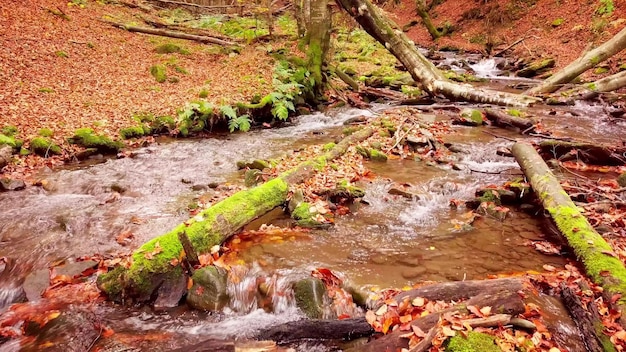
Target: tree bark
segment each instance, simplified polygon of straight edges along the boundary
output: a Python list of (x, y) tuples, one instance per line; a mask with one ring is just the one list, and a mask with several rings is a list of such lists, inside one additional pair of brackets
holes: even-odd
[(338, 0), (341, 6), (373, 37), (387, 48), (407, 69), (416, 82), (420, 82), (425, 90), (432, 95), (443, 95), (451, 99), (500, 105), (518, 106), (522, 107), (538, 101), (538, 99), (521, 95), (487, 90), (474, 87), (470, 85), (464, 85), (453, 83), (446, 79), (433, 64), (416, 49), (414, 45), (398, 27), (397, 25), (382, 15), (381, 11), (368, 0)]
[(433, 24), (431, 20), (425, 0), (415, 0), (417, 13), (421, 18), (423, 23), (434, 41), (443, 35)]
[(307, 67), (313, 80), (313, 91), (316, 97), (322, 96), (325, 89), (325, 79), (323, 75), (323, 66), (325, 65), (327, 53), (330, 46), (330, 32), (332, 24), (332, 18), (329, 4), (327, 0), (304, 0), (309, 2), (310, 12), (309, 22), (307, 27), (306, 36), (308, 48), (307, 49)]
[[(421, 318), (412, 321), (411, 324), (417, 326), (423, 331), (428, 331), (435, 326), (442, 315), (449, 312), (457, 311), (463, 314), (468, 314), (467, 306), (485, 307), (487, 306), (492, 307), (492, 312), (502, 314), (508, 314), (513, 316), (525, 312), (525, 306), (521, 296), (517, 290), (501, 289), (492, 289), (486, 288), (484, 291), (466, 301), (455, 306), (438, 312), (434, 312)], [(396, 329), (390, 333), (378, 339), (372, 341), (367, 344), (347, 351), (354, 352), (367, 352), (396, 351), (404, 348), (408, 348), (408, 339), (401, 336), (407, 332)], [(488, 283), (496, 280), (486, 280), (483, 282)]]
[(363, 317), (340, 320), (311, 320), (305, 319), (287, 323), (272, 327), (259, 333), (256, 337), (258, 339), (275, 341), (280, 344), (283, 344), (305, 339), (326, 340), (343, 340), (347, 341), (362, 337), (370, 336), (375, 332), (371, 326)]
[[(626, 306), (626, 269), (609, 244), (595, 230), (581, 213), (561, 186), (559, 182), (532, 145), (522, 142), (518, 142), (511, 149), (512, 153), (520, 165), (531, 185), (535, 193), (565, 239), (585, 268), (588, 275), (594, 282), (602, 287), (609, 300), (615, 295), (621, 295), (616, 302), (618, 308), (624, 313)], [(623, 326), (625, 318), (623, 314), (621, 318)]]
[(520, 129), (522, 131), (529, 131), (533, 130), (536, 123), (535, 119), (523, 117), (518, 117), (510, 115), (502, 111), (491, 109), (485, 109), (485, 115), (487, 119), (491, 121), (494, 125), (504, 127), (512, 127)]
[(515, 292), (523, 289), (522, 282), (520, 279), (512, 278), (502, 278), (504, 279), (482, 280), (473, 280), (448, 282), (424, 286), (401, 293), (393, 298), (399, 303), (406, 298), (413, 299), (417, 297), (421, 297), (430, 300), (455, 301), (465, 299), (479, 295), (482, 292), (493, 290), (510, 291)]
[[(141, 246), (132, 256), (132, 262), (129, 268), (119, 266), (109, 272), (98, 277), (98, 287), (112, 300), (120, 302), (124, 301), (145, 303), (155, 299), (159, 302), (160, 296), (167, 297), (168, 301), (174, 300), (171, 288), (177, 288), (185, 272), (179, 262), (183, 247), (178, 238), (180, 232), (185, 232), (194, 250), (199, 254), (209, 253), (212, 247), (221, 243), (249, 222), (286, 202), (290, 185), (300, 183), (313, 175), (328, 162), (344, 154), (350, 146), (366, 139), (373, 134), (372, 128), (365, 128), (347, 137), (324, 155), (300, 164), (296, 167), (257, 187), (241, 191), (214, 205), (165, 234), (154, 238)], [(179, 295), (177, 302), (184, 293), (184, 289)]]
[(600, 336), (607, 338), (602, 332), (602, 322), (599, 316), (593, 316), (591, 311), (587, 310), (580, 299), (573, 290), (562, 283), (561, 286), (561, 297), (565, 306), (568, 310), (579, 330), (583, 338), (587, 351), (592, 352), (603, 352), (602, 343)]
[(131, 32), (135, 32), (154, 35), (195, 41), (203, 43), (208, 43), (220, 45), (225, 46), (230, 46), (235, 45), (235, 43), (216, 38), (205, 36), (195, 35), (176, 31), (172, 31), (163, 29), (159, 29), (140, 27), (132, 26), (121, 23), (114, 22), (105, 20), (104, 22), (111, 24), (111, 25)]
[(626, 48), (626, 28), (624, 28), (611, 39), (598, 47), (590, 51), (585, 53), (580, 57), (558, 72), (537, 86), (530, 89), (525, 93), (531, 95), (535, 95), (554, 92), (561, 88), (562, 85), (570, 82), (584, 72), (609, 58), (615, 54)]
[(540, 152), (550, 158), (554, 158), (561, 161), (574, 160), (580, 160), (588, 164), (603, 165), (622, 165), (626, 164), (626, 148), (621, 148), (584, 142), (574, 142), (554, 140), (546, 140), (539, 143)]

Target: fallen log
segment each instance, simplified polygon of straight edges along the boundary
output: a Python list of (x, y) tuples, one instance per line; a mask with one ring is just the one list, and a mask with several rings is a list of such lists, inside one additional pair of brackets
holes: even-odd
[(300, 340), (308, 339), (323, 340), (341, 340), (350, 341), (362, 337), (371, 336), (375, 332), (370, 324), (363, 318), (352, 318), (341, 320), (310, 320), (304, 319), (275, 326), (259, 333), (255, 338), (263, 340), (271, 340), (275, 341), (279, 344), (284, 344)]
[(593, 310), (586, 308), (580, 299), (573, 290), (562, 283), (561, 286), (561, 297), (564, 304), (568, 310), (580, 332), (586, 348), (590, 352), (603, 352), (604, 350), (601, 338), (607, 339), (609, 338), (602, 333), (602, 322), (599, 316), (593, 316)]
[(383, 15), (379, 8), (367, 0), (338, 0), (339, 3), (347, 13), (354, 17), (364, 30), (383, 45), (404, 65), (415, 81), (421, 83), (425, 91), (434, 96), (443, 95), (450, 99), (499, 105), (520, 106), (526, 106), (540, 100), (532, 97), (516, 94), (492, 91), (468, 85), (454, 83), (445, 78), (432, 62), (422, 55), (397, 25)]
[(203, 36), (168, 30), (133, 26), (107, 20), (103, 20), (104, 22), (116, 27), (132, 32), (134, 32), (181, 39), (196, 41), (202, 43), (207, 43), (220, 45), (225, 46), (232, 46), (236, 43), (208, 36)]
[(564, 84), (570, 82), (587, 70), (594, 67), (612, 56), (626, 48), (626, 28), (624, 28), (612, 38), (598, 47), (583, 54), (577, 59), (561, 70), (553, 75), (537, 86), (526, 91), (526, 94), (535, 95), (545, 93), (551, 93), (557, 91)]
[[(456, 311), (463, 314), (469, 314), (467, 306), (485, 307), (490, 306), (493, 313), (506, 314), (513, 316), (525, 312), (525, 306), (521, 296), (517, 290), (501, 289), (492, 289), (486, 288), (484, 291), (466, 301), (451, 308), (429, 314), (411, 322), (411, 325), (419, 327), (423, 331), (430, 331), (437, 323), (443, 314)], [(364, 345), (347, 351), (355, 352), (358, 351), (365, 352), (396, 351), (408, 347), (409, 340), (401, 336), (407, 332), (396, 329), (390, 333)], [(485, 280), (486, 283), (496, 280)]]
[(526, 117), (518, 117), (510, 115), (502, 111), (497, 110), (493, 109), (485, 109), (485, 115), (487, 119), (497, 126), (504, 127), (512, 127), (517, 128), (524, 132), (532, 131), (537, 122), (534, 119)]
[[(535, 193), (565, 239), (583, 265), (590, 278), (604, 289), (604, 293), (610, 303), (613, 297), (621, 297), (615, 302), (618, 309), (623, 312), (626, 307), (626, 269), (609, 244), (596, 232), (563, 189), (557, 179), (532, 145), (524, 142), (518, 142), (511, 149), (512, 153), (520, 165)], [(621, 318), (622, 326), (626, 321), (623, 314)]]
[(417, 297), (421, 297), (430, 300), (455, 301), (470, 298), (478, 295), (483, 292), (491, 290), (496, 290), (516, 292), (523, 289), (522, 282), (520, 279), (512, 278), (501, 278), (503, 279), (483, 280), (477, 280), (457, 281), (434, 284), (421, 287), (403, 292), (393, 298), (399, 303), (406, 298), (413, 299)]
[(546, 140), (539, 143), (540, 152), (550, 158), (554, 158), (561, 161), (574, 160), (580, 160), (588, 164), (603, 165), (622, 165), (626, 164), (626, 148), (621, 148), (585, 142), (575, 142), (556, 140)]
[(373, 134), (372, 128), (365, 128), (345, 138), (329, 151), (321, 156), (302, 163), (294, 168), (283, 173), (276, 178), (256, 187), (238, 192), (224, 200), (204, 210), (194, 217), (165, 234), (154, 238), (144, 244), (133, 253), (130, 267), (119, 266), (107, 273), (99, 276), (97, 282), (98, 288), (106, 294), (110, 300), (143, 303), (153, 301), (162, 302), (162, 298), (167, 298), (168, 303), (176, 305), (185, 292), (184, 286), (181, 291), (171, 292), (180, 288), (181, 279), (185, 278), (186, 272), (180, 264), (180, 258), (184, 248), (179, 240), (179, 233), (183, 231), (197, 254), (209, 253), (212, 247), (220, 244), (246, 224), (286, 202), (290, 185), (302, 182), (324, 167), (326, 163), (344, 154), (350, 146), (366, 139)]

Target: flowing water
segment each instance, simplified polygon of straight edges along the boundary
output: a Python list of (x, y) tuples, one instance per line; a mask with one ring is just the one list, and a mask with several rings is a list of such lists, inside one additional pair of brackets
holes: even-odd
[[(491, 184), (500, 184), (521, 174), (514, 159), (496, 156), (495, 149), (512, 144), (482, 132), (489, 127), (473, 128), (457, 127), (445, 140), (466, 150), (459, 157), (460, 171), (410, 160), (391, 160), (387, 163), (366, 163), (376, 177), (360, 184), (366, 191), (365, 204), (359, 204), (350, 215), (339, 217), (332, 228), (299, 233), (290, 237), (248, 243), (236, 254), (243, 262), (238, 279), (229, 283), (230, 305), (218, 315), (180, 309), (157, 313), (146, 308), (138, 309), (109, 305), (99, 306), (99, 313), (127, 345), (146, 350), (169, 350), (209, 338), (246, 338), (269, 326), (295, 320), (303, 316), (295, 307), (291, 283), (320, 267), (329, 268), (354, 286), (400, 287), (425, 280), (440, 281), (479, 279), (494, 274), (507, 274), (542, 269), (544, 264), (562, 266), (565, 259), (540, 254), (525, 244), (529, 240), (544, 239), (543, 231), (537, 219), (514, 209), (504, 222), (486, 216), (474, 221), (471, 227), (461, 226), (469, 221), (466, 209), (450, 209), (450, 200), (470, 198), (476, 189)], [(292, 127), (202, 139), (160, 140), (154, 145), (136, 150), (130, 158), (107, 159), (42, 172), (39, 176), (45, 187), (29, 187), (24, 192), (0, 193), (0, 257), (14, 258), (18, 264), (0, 263), (0, 314), (8, 301), (19, 295), (22, 283), (46, 286), (46, 268), (54, 262), (100, 253), (114, 253), (128, 251), (114, 241), (117, 235), (128, 231), (134, 235), (130, 248), (163, 233), (188, 218), (187, 206), (201, 194), (215, 192), (206, 187), (210, 183), (241, 184), (241, 174), (236, 170), (235, 161), (280, 156), (303, 145), (327, 143), (340, 134), (343, 121), (361, 115), (372, 117), (386, 107), (377, 105), (373, 110), (349, 109), (300, 117)], [(611, 143), (620, 136), (621, 121), (609, 121), (601, 106), (581, 104), (568, 108), (537, 107), (533, 109), (549, 131)], [(410, 184), (410, 191), (420, 196), (412, 200), (390, 196), (387, 192), (395, 184)], [(269, 302), (262, 302), (249, 291), (261, 281), (273, 289)], [(478, 62), (471, 67), (483, 77), (496, 76), (495, 62)], [(296, 347), (301, 351), (326, 350), (309, 344)], [(518, 138), (517, 134), (503, 130), (493, 130), (502, 135)], [(279, 215), (268, 219), (283, 225), (285, 220)], [(5, 344), (0, 350), (16, 350), (17, 346)], [(37, 290), (30, 290), (29, 299), (37, 299)]]

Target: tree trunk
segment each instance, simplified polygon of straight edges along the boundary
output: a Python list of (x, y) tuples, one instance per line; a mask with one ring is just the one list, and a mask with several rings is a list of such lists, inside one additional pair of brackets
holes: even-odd
[(579, 99), (586, 100), (594, 99), (602, 93), (614, 91), (626, 86), (626, 70), (618, 73), (611, 75), (590, 83), (585, 84), (581, 87), (577, 87), (567, 92), (563, 95), (569, 96), (568, 101), (571, 101)]
[(570, 82), (584, 72), (609, 58), (615, 54), (626, 48), (626, 28), (624, 28), (611, 39), (598, 47), (590, 51), (585, 53), (566, 67), (549, 78), (537, 86), (530, 89), (525, 93), (531, 95), (535, 95), (545, 93), (551, 93), (560, 89), (562, 85)]
[(332, 18), (329, 4), (327, 0), (304, 0), (309, 2), (310, 16), (305, 38), (308, 46), (307, 51), (307, 67), (313, 80), (313, 90), (316, 97), (322, 96), (325, 89), (325, 79), (323, 75), (323, 66), (325, 65), (327, 52), (330, 46), (330, 34), (332, 23)]
[[(479, 308), (488, 306), (492, 308), (492, 312), (497, 313), (513, 315), (522, 314), (525, 310), (525, 306), (518, 290), (500, 289), (492, 289), (486, 288), (484, 291), (466, 301), (451, 308), (432, 313), (418, 319), (412, 321), (410, 325), (419, 327), (423, 331), (428, 331), (435, 326), (443, 314), (456, 311), (465, 314), (469, 313), (466, 307), (471, 305)], [(401, 336), (407, 332), (397, 329), (392, 332), (363, 346), (359, 346), (347, 351), (354, 352), (366, 352), (397, 351), (404, 348), (408, 348), (408, 339)], [(486, 280), (483, 282), (488, 283), (493, 280)]]
[(622, 148), (604, 145), (584, 142), (574, 142), (555, 140), (546, 140), (539, 144), (540, 152), (550, 158), (554, 158), (560, 161), (579, 160), (589, 164), (602, 165), (613, 165), (617, 166), (626, 164), (626, 148)]
[(179, 262), (183, 247), (179, 239), (179, 233), (184, 231), (198, 255), (208, 253), (213, 246), (220, 244), (246, 224), (287, 201), (289, 186), (301, 182), (310, 177), (328, 162), (344, 154), (351, 145), (367, 139), (374, 131), (368, 127), (347, 137), (322, 156), (302, 163), (296, 167), (257, 187), (241, 191), (214, 205), (165, 234), (154, 238), (141, 246), (132, 256), (132, 262), (129, 268), (118, 266), (114, 270), (98, 277), (98, 287), (111, 299), (119, 302), (128, 300), (143, 303), (156, 299), (167, 298), (168, 302), (179, 301), (185, 290), (179, 291), (180, 282), (185, 273)]
[[(561, 186), (559, 182), (532, 145), (522, 142), (517, 142), (511, 150), (529, 181), (536, 195), (541, 201), (543, 206), (567, 241), (593, 281), (604, 289), (604, 294), (610, 299), (616, 294), (621, 297), (615, 302), (623, 313), (626, 306), (626, 269), (609, 244), (598, 234), (581, 213)], [(622, 315), (622, 324), (625, 317)]]
[(503, 92), (496, 92), (471, 86), (453, 83), (446, 79), (432, 63), (418, 51), (414, 45), (397, 26), (397, 25), (382, 15), (381, 11), (368, 0), (338, 0), (341, 6), (373, 37), (387, 48), (407, 69), (416, 82), (420, 82), (425, 90), (432, 95), (443, 95), (451, 99), (490, 104), (517, 106), (523, 107), (539, 100), (535, 98)]
[(526, 117), (518, 117), (510, 115), (505, 112), (497, 110), (491, 109), (485, 109), (485, 115), (487, 119), (497, 126), (506, 127), (512, 127), (520, 129), (522, 132), (527, 131), (533, 130), (536, 123), (534, 119)]
[[(602, 322), (599, 316), (594, 316), (593, 310), (587, 308), (573, 290), (562, 283), (561, 286), (561, 296), (563, 303), (568, 310), (579, 330), (585, 344), (587, 351), (592, 352), (603, 352), (602, 343), (601, 339), (609, 339), (602, 333)], [(592, 300), (589, 304), (595, 304)]]
[(433, 40), (435, 40), (442, 36), (442, 34), (433, 24), (431, 20), (425, 0), (416, 0), (416, 7), (417, 13), (421, 18), (423, 23), (427, 29)]
[(111, 25), (131, 32), (135, 32), (148, 34), (175, 38), (195, 41), (203, 43), (208, 43), (226, 46), (230, 46), (235, 45), (235, 43), (212, 37), (206, 36), (195, 35), (176, 31), (172, 31), (163, 29), (159, 29), (140, 27), (132, 26), (121, 23), (114, 22), (105, 20), (104, 22), (111, 24)]

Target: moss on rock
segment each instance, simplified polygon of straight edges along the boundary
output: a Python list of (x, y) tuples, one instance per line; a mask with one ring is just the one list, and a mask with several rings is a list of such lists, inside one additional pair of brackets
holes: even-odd
[(320, 319), (324, 317), (324, 297), (327, 293), (326, 287), (320, 279), (307, 278), (297, 281), (294, 285), (294, 294), (297, 306), (311, 319)]
[(228, 274), (225, 269), (212, 266), (208, 266), (195, 271), (192, 277), (193, 284), (188, 293), (186, 301), (192, 308), (210, 311), (216, 311), (221, 309), (228, 304), (227, 281)]
[(30, 142), (30, 150), (36, 154), (41, 156), (46, 157), (53, 155), (59, 155), (63, 153), (60, 147), (52, 142), (49, 138), (43, 137), (34, 137)]
[(370, 158), (373, 161), (383, 162), (386, 162), (388, 158), (386, 154), (378, 150), (374, 149), (371, 149), (369, 150)]
[(158, 83), (163, 83), (167, 80), (166, 67), (162, 65), (155, 65), (150, 68), (150, 72), (151, 74), (155, 79)]
[(68, 143), (80, 145), (86, 148), (93, 148), (97, 149), (101, 153), (116, 153), (123, 147), (123, 143), (116, 141), (111, 140), (110, 138), (104, 135), (96, 135), (92, 129), (88, 128), (82, 128), (75, 131), (74, 136), (68, 139)]
[(494, 337), (488, 334), (471, 331), (466, 338), (462, 336), (458, 335), (450, 338), (445, 349), (446, 352), (501, 352), (501, 349), (496, 345)]
[(130, 127), (124, 128), (120, 130), (120, 134), (123, 139), (127, 139), (134, 138), (142, 137), (145, 133), (145, 128), (142, 126), (132, 126)]

